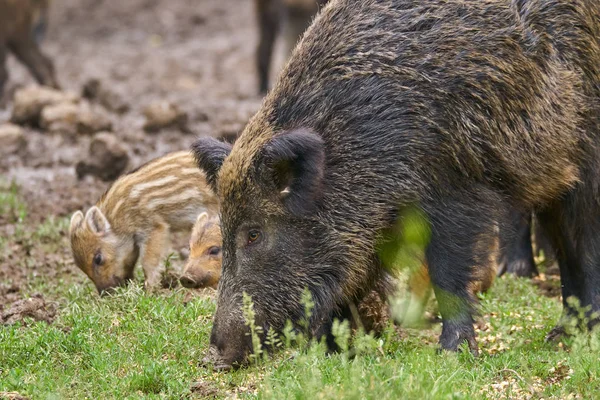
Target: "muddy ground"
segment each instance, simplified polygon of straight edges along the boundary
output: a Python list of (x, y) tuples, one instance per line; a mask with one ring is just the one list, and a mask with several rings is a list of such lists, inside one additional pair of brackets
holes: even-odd
[[(254, 55), (257, 37), (252, 1), (232, 0), (61, 0), (53, 2), (49, 30), (43, 45), (44, 50), (54, 61), (59, 81), (63, 89), (80, 93), (84, 84), (94, 78), (121, 98), (129, 108), (123, 113), (109, 112), (114, 132), (127, 147), (130, 157), (129, 169), (167, 152), (186, 149), (198, 135), (231, 135), (239, 132), (260, 104), (254, 66)], [(0, 257), (0, 315), (17, 301), (33, 294), (26, 292), (26, 280), (39, 279), (50, 285), (67, 285), (87, 281), (72, 262), (64, 227), (56, 234), (45, 238), (39, 227), (50, 216), (65, 217), (80, 209), (88, 209), (111, 184), (89, 176), (78, 182), (75, 172), (75, 164), (85, 157), (91, 139), (90, 135), (53, 133), (26, 126), (27, 145), (24, 151), (0, 159), (0, 178), (5, 183), (14, 180), (27, 207), (27, 216), (23, 224), (17, 224), (13, 215), (0, 215), (0, 233), (8, 242)], [(150, 103), (164, 100), (175, 104), (189, 115), (188, 134), (177, 128), (164, 129), (156, 133), (145, 133), (143, 110)], [(10, 119), (15, 91), (34, 82), (31, 76), (12, 56), (8, 64), (10, 77), (0, 104), (0, 125)], [(283, 57), (280, 48), (275, 71), (281, 66)]]

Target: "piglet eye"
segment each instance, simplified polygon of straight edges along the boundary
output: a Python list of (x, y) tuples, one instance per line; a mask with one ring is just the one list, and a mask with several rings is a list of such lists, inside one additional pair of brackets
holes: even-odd
[(213, 246), (209, 248), (208, 253), (208, 254), (212, 256), (216, 256), (216, 255), (220, 254), (221, 250), (221, 248), (217, 246)]
[(104, 261), (102, 255), (99, 253), (95, 254), (95, 255), (93, 259), (93, 262), (95, 266), (99, 266), (102, 265), (103, 261)]
[(247, 243), (248, 245), (256, 243), (261, 237), (261, 232), (257, 230), (250, 230), (248, 233)]

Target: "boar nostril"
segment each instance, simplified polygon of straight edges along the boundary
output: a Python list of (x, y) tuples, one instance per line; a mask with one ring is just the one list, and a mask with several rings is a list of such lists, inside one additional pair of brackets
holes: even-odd
[(184, 287), (189, 288), (194, 288), (197, 286), (197, 282), (192, 278), (189, 276), (185, 275), (181, 277), (180, 278), (180, 282)]
[(212, 367), (214, 371), (225, 372), (232, 370), (233, 368), (231, 364), (228, 364), (220, 360), (215, 360), (209, 356), (207, 356), (203, 358), (199, 364), (200, 367), (204, 368), (208, 368), (212, 366)]
[(222, 372), (226, 372), (232, 370), (233, 368), (232, 364), (230, 364), (224, 361), (219, 351), (215, 346), (211, 345), (209, 348), (208, 353), (201, 361), (199, 365), (204, 368), (208, 368), (212, 366), (213, 370)]

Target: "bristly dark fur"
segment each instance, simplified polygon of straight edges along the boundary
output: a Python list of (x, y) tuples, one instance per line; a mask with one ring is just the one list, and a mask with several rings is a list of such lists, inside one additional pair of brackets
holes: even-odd
[(217, 174), (223, 162), (230, 152), (232, 147), (232, 145), (228, 143), (219, 141), (210, 137), (205, 137), (197, 140), (192, 146), (192, 150), (197, 163), (200, 169), (204, 170), (206, 175), (207, 181), (216, 193), (216, 180)]
[[(253, 298), (258, 324), (280, 330), (287, 318), (297, 323), (303, 317), (302, 292), (307, 287), (316, 301), (310, 324), (311, 332), (325, 332), (333, 317), (342, 315), (347, 305), (367, 294), (382, 273), (377, 244), (383, 232), (397, 222), (395, 218), (405, 206), (419, 206), (430, 226), (431, 236), (426, 259), (444, 322), (440, 340), (443, 348), (454, 349), (465, 340), (474, 349), (473, 301), (469, 287), (482, 260), (489, 260), (497, 229), (511, 224), (510, 210), (535, 211), (557, 250), (565, 301), (573, 295), (594, 312), (600, 311), (600, 44), (600, 3), (595, 0), (490, 0), (484, 1), (444, 0), (334, 0), (321, 11), (296, 48), (273, 90), (239, 137), (224, 163), (221, 149), (202, 165), (215, 180), (220, 199), (223, 235), (223, 270), (211, 342), (226, 364), (242, 361), (250, 349), (240, 308), (244, 291)], [(299, 129), (313, 132), (323, 140), (324, 161), (318, 207), (300, 216), (291, 213), (271, 183), (261, 174), (264, 150), (282, 133)], [(262, 232), (256, 243), (247, 240), (249, 232)]]

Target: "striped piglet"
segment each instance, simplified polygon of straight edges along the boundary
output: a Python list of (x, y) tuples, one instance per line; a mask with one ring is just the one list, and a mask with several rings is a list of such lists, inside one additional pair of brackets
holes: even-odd
[(70, 241), (75, 263), (94, 283), (100, 293), (121, 285), (133, 278), (133, 271), (140, 255), (147, 289), (160, 286), (164, 265), (163, 260), (168, 248), (170, 231), (190, 231), (200, 213), (205, 212), (216, 214), (218, 210), (217, 200), (207, 185), (204, 174), (199, 170), (191, 153), (182, 151), (169, 154), (151, 161), (132, 172), (119, 178), (85, 215), (80, 211), (75, 212), (70, 222)]

